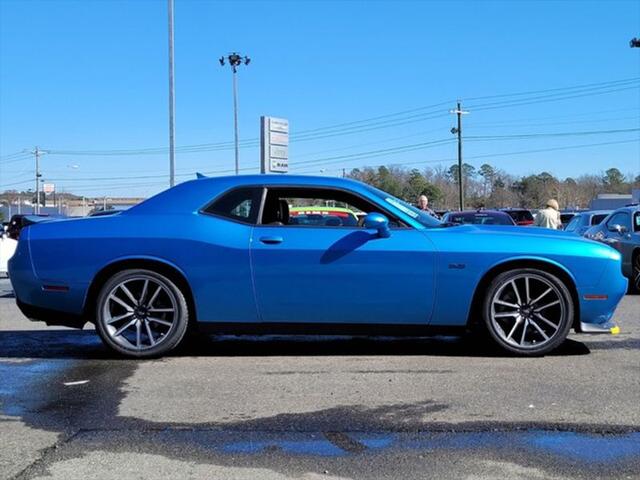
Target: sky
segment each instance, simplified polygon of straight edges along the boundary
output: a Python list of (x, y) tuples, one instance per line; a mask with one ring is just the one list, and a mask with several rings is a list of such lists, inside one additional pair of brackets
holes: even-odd
[[(456, 160), (455, 117), (449, 113), (459, 99), (469, 114), (463, 116), (464, 160), (477, 167), (485, 162), (518, 176), (547, 171), (561, 178), (600, 173), (611, 166), (633, 176), (640, 174), (640, 49), (629, 49), (629, 39), (640, 36), (640, 2), (634, 1), (490, 1), (326, 1), (256, 2), (175, 0), (176, 173), (178, 182), (194, 178), (196, 171), (217, 175), (234, 173), (232, 73), (218, 63), (218, 57), (237, 51), (252, 58), (238, 73), (239, 98), (240, 166), (243, 174), (259, 172), (259, 116), (266, 115), (287, 118), (290, 124), (289, 172), (335, 176), (356, 167), (386, 165), (423, 169), (450, 166)], [(163, 0), (0, 0), (0, 190), (34, 188), (34, 156), (27, 153), (37, 146), (46, 152), (41, 158), (42, 179), (56, 184), (56, 189), (88, 196), (148, 196), (168, 187), (168, 50), (167, 1)]]

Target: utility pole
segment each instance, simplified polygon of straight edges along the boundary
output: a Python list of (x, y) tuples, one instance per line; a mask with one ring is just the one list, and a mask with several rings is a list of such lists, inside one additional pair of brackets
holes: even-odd
[(235, 174), (239, 175), (239, 146), (238, 123), (237, 89), (237, 67), (243, 64), (248, 66), (251, 60), (247, 55), (243, 57), (239, 54), (234, 52), (226, 57), (222, 56), (219, 60), (221, 66), (225, 66), (225, 59), (232, 69), (233, 87), (233, 99), (234, 121), (234, 134), (235, 156)]
[(451, 134), (457, 134), (458, 146), (458, 178), (459, 200), (459, 209), (460, 211), (464, 210), (464, 199), (463, 176), (462, 147), (462, 123), (461, 119), (463, 114), (468, 114), (469, 112), (462, 110), (460, 101), (458, 101), (456, 110), (449, 111), (457, 115), (457, 128), (455, 127), (451, 129)]
[(40, 214), (40, 181), (41, 174), (39, 168), (39, 160), (41, 155), (47, 152), (41, 151), (37, 145), (34, 150), (30, 153), (35, 156), (35, 181), (36, 201), (34, 206), (33, 214)]
[(168, 0), (168, 17), (169, 59), (169, 152), (170, 174), (169, 179), (170, 187), (175, 186), (175, 108), (174, 85), (174, 0)]

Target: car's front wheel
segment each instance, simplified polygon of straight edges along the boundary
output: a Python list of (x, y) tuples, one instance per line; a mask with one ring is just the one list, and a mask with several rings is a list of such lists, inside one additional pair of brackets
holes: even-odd
[(97, 307), (96, 329), (106, 345), (121, 354), (138, 358), (153, 357), (165, 354), (175, 348), (184, 338), (189, 322), (189, 314), (185, 296), (172, 280), (163, 275), (153, 271), (141, 269), (129, 269), (115, 274), (104, 285), (98, 298)]
[(527, 356), (546, 354), (557, 347), (565, 340), (573, 322), (574, 310), (570, 292), (564, 282), (554, 275), (542, 270), (531, 268), (523, 268), (500, 273), (489, 285), (484, 304), (484, 317), (485, 325), (492, 339), (502, 348), (510, 352)]

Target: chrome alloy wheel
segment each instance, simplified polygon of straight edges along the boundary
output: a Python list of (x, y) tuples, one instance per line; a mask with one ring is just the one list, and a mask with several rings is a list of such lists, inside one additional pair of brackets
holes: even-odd
[(141, 274), (128, 277), (111, 288), (103, 302), (101, 319), (104, 330), (111, 340), (127, 350), (139, 352), (153, 348), (163, 343), (168, 337), (178, 320), (179, 312), (177, 299), (171, 288), (158, 278), (148, 275)]
[(636, 253), (635, 256), (635, 261), (634, 261), (632, 273), (633, 277), (632, 281), (636, 291), (640, 292), (640, 253)]
[(558, 332), (563, 330), (566, 320), (566, 300), (556, 285), (543, 276), (532, 273), (524, 273), (511, 277), (498, 288), (491, 299), (490, 310), (490, 319), (493, 329), (502, 341), (520, 350), (537, 349), (552, 341)]

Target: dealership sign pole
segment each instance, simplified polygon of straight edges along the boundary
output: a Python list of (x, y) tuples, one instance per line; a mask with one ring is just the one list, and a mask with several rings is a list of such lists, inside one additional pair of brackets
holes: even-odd
[(261, 116), (261, 133), (260, 137), (261, 153), (261, 173), (288, 173), (288, 167), (289, 120), (278, 118)]

